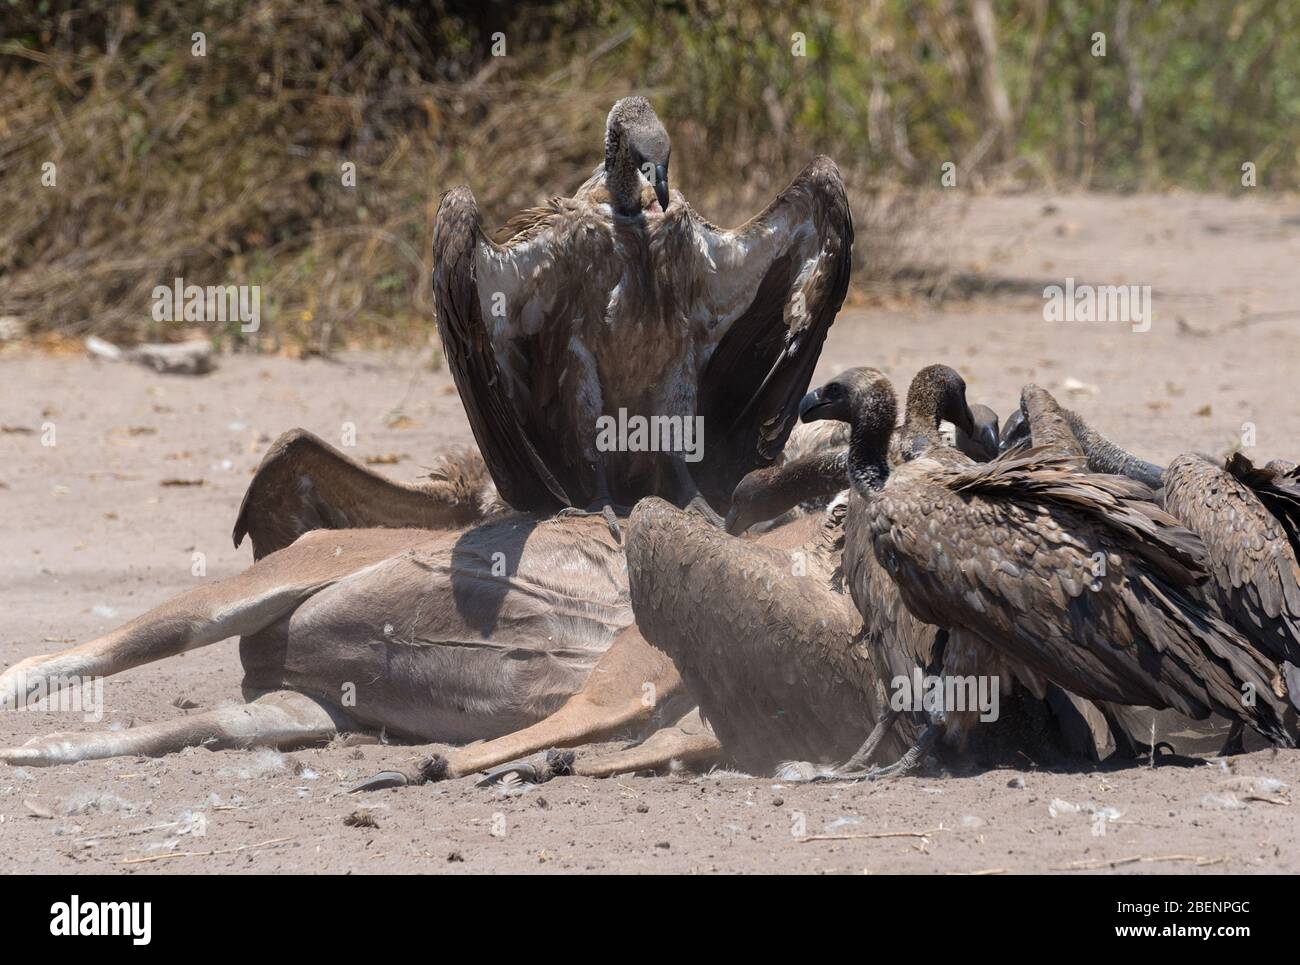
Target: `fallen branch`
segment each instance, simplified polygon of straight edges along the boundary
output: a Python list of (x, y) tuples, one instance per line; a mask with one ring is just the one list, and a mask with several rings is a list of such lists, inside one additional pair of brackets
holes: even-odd
[(939, 827), (925, 831), (907, 831), (879, 832), (856, 834), (835, 834), (809, 835), (796, 839), (801, 843), (816, 841), (836, 841), (843, 840), (876, 839), (907, 837), (927, 839), (937, 832), (948, 830), (941, 825)]
[(1173, 855), (1145, 856), (1139, 855), (1116, 859), (1081, 860), (1062, 866), (1055, 866), (1051, 870), (1063, 871), (1070, 870), (1087, 870), (1108, 867), (1114, 867), (1136, 863), (1152, 863), (1169, 861), (1194, 863), (1199, 867), (1223, 863), (1229, 860), (1229, 856), (1210, 857), (1197, 855), (1175, 854)]
[(235, 853), (272, 846), (290, 841), (292, 837), (283, 837), (249, 845), (244, 845), (233, 848), (191, 852), (173, 852), (138, 858), (125, 858), (119, 863), (126, 864), (144, 863), (173, 858), (211, 856)]

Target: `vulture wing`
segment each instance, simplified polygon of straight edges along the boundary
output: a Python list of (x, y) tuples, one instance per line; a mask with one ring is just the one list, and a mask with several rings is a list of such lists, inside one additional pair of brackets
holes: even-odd
[[(516, 509), (543, 512), (585, 503), (581, 460), (563, 447), (571, 435), (558, 429), (565, 412), (555, 404), (566, 372), (564, 356), (575, 319), (590, 311), (601, 311), (618, 272), (609, 225), (596, 217), (592, 205), (554, 198), (547, 206), (528, 212), (511, 222), (512, 237), (500, 244), (485, 237), (473, 194), (464, 186), (445, 193), (436, 216), (433, 238), (433, 285), (438, 327), (449, 364), (475, 437), (503, 499)], [(602, 299), (599, 307), (587, 303), (593, 296)]]
[(699, 384), (699, 415), (704, 416), (705, 444), (702, 460), (691, 467), (697, 485), (713, 505), (726, 508), (736, 483), (749, 471), (772, 464), (797, 420), (797, 407), (809, 383), (827, 332), (845, 297), (850, 273), (853, 236), (852, 218), (840, 173), (830, 158), (818, 157), (760, 214), (736, 230), (721, 230), (693, 215), (696, 240), (695, 293), (711, 327), (714, 345)]
[[(1149, 501), (1149, 488), (1123, 477), (1082, 474), (1070, 468), (1071, 461), (1030, 453), (953, 472), (926, 458), (902, 467), (868, 505), (877, 556), (898, 584), (906, 605), (919, 617), (970, 631), (1071, 692), (1088, 699), (1175, 709), (1199, 719), (1214, 711), (1249, 724), (1282, 744), (1294, 741), (1285, 726), (1286, 702), (1279, 693), (1276, 667), (1236, 631), (1208, 613), (1187, 591), (1203, 578), (1204, 549), (1194, 535)], [(1247, 684), (1256, 696), (1254, 706), (1245, 706), (1241, 697)]]
[[(1240, 630), (1273, 656), (1300, 665), (1300, 571), (1294, 547), (1284, 527), (1286, 501), (1265, 470), (1255, 470), (1246, 458), (1237, 454), (1225, 470), (1196, 456), (1184, 455), (1172, 461), (1165, 473), (1164, 506), (1197, 533), (1206, 544), (1208, 565), (1220, 593), (1220, 601)], [(1264, 500), (1278, 502), (1280, 515), (1276, 517)]]

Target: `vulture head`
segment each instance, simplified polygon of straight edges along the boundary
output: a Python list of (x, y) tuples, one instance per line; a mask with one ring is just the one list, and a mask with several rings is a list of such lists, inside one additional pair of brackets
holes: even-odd
[(920, 370), (909, 387), (906, 411), (927, 413), (938, 419), (950, 422), (962, 433), (973, 438), (977, 433), (975, 418), (967, 402), (965, 380), (951, 367), (940, 364), (932, 364)]
[(848, 421), (853, 427), (855, 435), (862, 433), (867, 438), (888, 440), (894, 429), (897, 411), (896, 397), (889, 379), (878, 370), (870, 368), (852, 368), (840, 374), (821, 387), (806, 393), (800, 405), (800, 418), (804, 423), (825, 420)]
[(663, 213), (669, 205), (668, 170), (671, 148), (668, 135), (648, 101), (642, 96), (625, 97), (615, 103), (608, 116), (605, 139), (605, 174), (613, 205), (619, 214), (630, 216), (642, 212)]
[(958, 429), (956, 433), (955, 444), (956, 448), (975, 461), (986, 462), (996, 458), (999, 453), (999, 418), (996, 412), (986, 405), (974, 404), (969, 407), (975, 423), (975, 431), (972, 435)]

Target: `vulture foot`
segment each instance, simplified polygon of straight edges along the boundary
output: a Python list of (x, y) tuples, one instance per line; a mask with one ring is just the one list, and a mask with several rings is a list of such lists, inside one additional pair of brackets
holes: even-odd
[[(861, 780), (870, 781), (894, 778), (908, 775), (916, 771), (924, 762), (938, 738), (944, 731), (944, 724), (940, 722), (927, 725), (918, 738), (917, 743), (894, 763), (884, 767), (870, 767), (858, 770), (850, 770), (848, 766), (819, 775), (815, 780)], [(856, 760), (863, 754), (860, 750), (851, 761)]]
[(890, 731), (899, 714), (895, 711), (888, 711), (879, 720), (864, 743), (844, 765), (840, 770), (847, 772), (861, 772), (869, 766), (880, 744)]
[(600, 499), (584, 510), (574, 507), (567, 507), (556, 512), (555, 518), (598, 515), (602, 516), (607, 524), (611, 536), (618, 544), (622, 545), (622, 535), (621, 526), (618, 519), (618, 510), (609, 499)]
[[(1102, 712), (1109, 725), (1116, 747), (1113, 756), (1118, 760), (1148, 760), (1153, 767), (1163, 756), (1177, 757), (1175, 749), (1169, 742), (1160, 741), (1149, 744), (1137, 740), (1119, 718), (1108, 708), (1102, 707)], [(1234, 732), (1242, 725), (1234, 723)], [(1155, 734), (1153, 725), (1151, 737), (1154, 742)]]
[(687, 504), (685, 508), (687, 512), (693, 512), (698, 514), (718, 529), (725, 529), (726, 525), (725, 520), (712, 508), (701, 494), (697, 493)]
[(1218, 752), (1217, 757), (1227, 757), (1239, 755), (1245, 753), (1244, 740), (1244, 724), (1240, 722), (1234, 722), (1221, 748)]

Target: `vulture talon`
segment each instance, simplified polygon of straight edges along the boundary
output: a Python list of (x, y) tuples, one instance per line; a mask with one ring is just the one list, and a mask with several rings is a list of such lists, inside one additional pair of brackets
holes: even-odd
[(612, 504), (607, 503), (601, 510), (601, 514), (606, 522), (612, 538), (617, 544), (622, 545), (623, 539), (621, 527)]
[(697, 493), (687, 504), (686, 511), (695, 513), (701, 516), (717, 528), (726, 529), (726, 521), (708, 503), (702, 495)]

